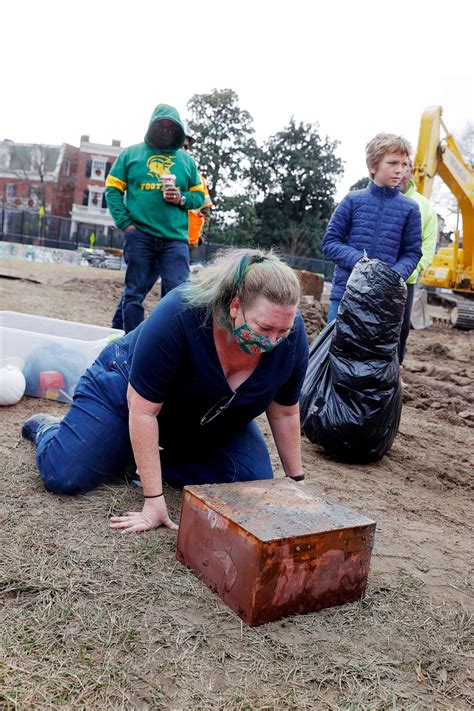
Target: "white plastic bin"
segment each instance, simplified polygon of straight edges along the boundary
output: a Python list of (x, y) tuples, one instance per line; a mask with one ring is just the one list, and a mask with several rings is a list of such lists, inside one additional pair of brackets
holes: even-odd
[(27, 384), (25, 394), (32, 396), (70, 402), (79, 377), (108, 343), (124, 334), (121, 330), (9, 311), (0, 311), (0, 360), (13, 357), (23, 358), (25, 364), (23, 370)]

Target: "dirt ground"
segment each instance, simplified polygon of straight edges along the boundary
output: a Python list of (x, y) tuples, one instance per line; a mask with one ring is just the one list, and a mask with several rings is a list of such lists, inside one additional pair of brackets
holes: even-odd
[[(474, 412), (472, 335), (438, 326), (410, 335), (408, 359), (402, 373), (405, 401), (400, 429), (392, 450), (380, 462), (369, 465), (343, 465), (303, 439), (304, 468), (307, 488), (353, 508), (378, 522), (367, 595), (359, 602), (250, 629), (175, 559), (176, 533), (160, 530), (141, 535), (122, 536), (108, 531), (107, 516), (140, 507), (140, 493), (119, 481), (85, 496), (72, 498), (50, 495), (39, 482), (32, 445), (19, 438), (20, 423), (33, 412), (64, 413), (67, 405), (29, 398), (1, 411), (2, 502), (1, 506), (2, 658), (0, 709), (221, 709), (246, 711), (276, 709), (473, 709), (472, 648), (472, 496)], [(99, 269), (11, 262), (0, 262), (1, 308), (108, 326), (121, 289), (123, 274)], [(179, 517), (180, 493), (166, 489), (167, 503), (176, 521)], [(303, 306), (312, 336), (318, 307)], [(266, 425), (262, 421), (278, 477), (282, 474)], [(157, 300), (156, 290), (147, 301), (150, 307)]]

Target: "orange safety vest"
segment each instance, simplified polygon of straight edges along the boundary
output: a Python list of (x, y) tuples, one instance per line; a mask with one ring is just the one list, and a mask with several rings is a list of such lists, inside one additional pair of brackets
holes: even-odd
[(204, 208), (212, 208), (212, 204), (207, 187), (206, 182), (201, 174), (200, 178), (204, 188), (204, 202), (201, 207), (194, 210), (188, 210), (188, 238), (190, 246), (198, 245), (200, 237), (205, 221), (205, 215), (200, 211)]

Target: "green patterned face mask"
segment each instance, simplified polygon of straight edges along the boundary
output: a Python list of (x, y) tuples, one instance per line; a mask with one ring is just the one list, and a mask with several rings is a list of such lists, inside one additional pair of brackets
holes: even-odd
[(233, 333), (240, 348), (246, 353), (253, 355), (269, 352), (283, 341), (284, 341), (286, 337), (282, 337), (278, 339), (273, 343), (268, 337), (257, 334), (245, 321), (241, 326), (233, 329)]

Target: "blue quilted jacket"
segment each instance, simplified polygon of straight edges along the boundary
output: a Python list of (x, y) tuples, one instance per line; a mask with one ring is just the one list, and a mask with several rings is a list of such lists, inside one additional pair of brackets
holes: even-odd
[(346, 195), (333, 213), (324, 236), (322, 245), (325, 256), (336, 264), (332, 286), (331, 299), (341, 299), (344, 293), (347, 280), (356, 262), (364, 256), (364, 249), (369, 258), (376, 258), (390, 265), (406, 281), (412, 273), (422, 256), (421, 243), (421, 219), (419, 207), (416, 202), (402, 194), (398, 188), (382, 188), (371, 182), (366, 189), (351, 192)]

